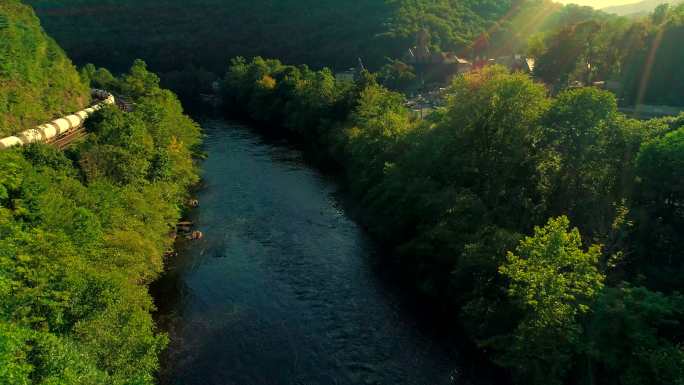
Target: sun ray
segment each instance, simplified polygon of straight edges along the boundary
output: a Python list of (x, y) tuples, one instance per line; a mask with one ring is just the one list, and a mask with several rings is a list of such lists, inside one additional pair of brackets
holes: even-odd
[(636, 101), (635, 112), (637, 115), (639, 112), (639, 106), (642, 104), (646, 94), (652, 73), (655, 61), (656, 55), (662, 41), (664, 33), (664, 29), (659, 29), (659, 30), (651, 45), (647, 59), (644, 68), (643, 75), (640, 82)]
[(486, 31), (481, 34), (471, 42), (472, 46), (492, 35), (500, 29), (502, 24), (510, 21), (512, 28), (516, 33), (507, 40), (504, 45), (498, 47), (493, 55), (497, 56), (503, 53), (508, 53), (512, 51), (517, 40), (515, 36), (529, 36), (537, 29), (541, 23), (558, 10), (557, 6), (550, 4), (542, 4), (534, 13), (522, 11), (522, 4), (512, 8)]

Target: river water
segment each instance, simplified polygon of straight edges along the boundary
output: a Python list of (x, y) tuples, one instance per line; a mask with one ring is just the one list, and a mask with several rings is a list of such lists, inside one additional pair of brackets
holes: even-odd
[(206, 133), (205, 150), (209, 156), (203, 165), (204, 186), (198, 194), (201, 205), (191, 216), (205, 236), (204, 240), (180, 246), (180, 255), (169, 262), (168, 273), (153, 287), (159, 308), (158, 323), (170, 336), (170, 346), (164, 358), (160, 384), (165, 385), (269, 385), (400, 384), (433, 385), (460, 383), (453, 343), (446, 343), (404, 298), (397, 287), (383, 278), (375, 257), (376, 249), (360, 227), (347, 216), (339, 203), (338, 185), (307, 165), (298, 151), (280, 143), (269, 143), (242, 125), (219, 120), (202, 121)]

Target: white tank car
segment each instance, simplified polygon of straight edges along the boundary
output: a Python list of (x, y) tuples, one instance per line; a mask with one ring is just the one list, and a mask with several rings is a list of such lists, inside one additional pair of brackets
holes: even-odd
[(5, 149), (10, 147), (23, 145), (23, 142), (18, 137), (14, 136), (10, 136), (2, 139), (0, 139), (0, 149)]
[(46, 140), (48, 140), (53, 138), (58, 135), (57, 134), (57, 128), (50, 124), (44, 124), (39, 126), (36, 128), (42, 132), (45, 139)]
[(71, 128), (76, 128), (81, 126), (83, 122), (83, 121), (78, 115), (74, 114), (66, 117), (64, 118), (70, 122)]
[(50, 122), (57, 127), (57, 134), (60, 135), (66, 132), (71, 128), (72, 128), (71, 124), (67, 119), (63, 118), (60, 118)]
[(43, 135), (41, 131), (35, 128), (24, 131), (17, 135), (17, 137), (21, 139), (24, 145), (25, 144), (39, 142), (43, 140)]

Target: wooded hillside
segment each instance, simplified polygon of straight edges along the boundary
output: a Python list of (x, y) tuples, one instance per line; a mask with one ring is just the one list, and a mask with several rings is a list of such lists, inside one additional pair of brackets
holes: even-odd
[(158, 364), (158, 355), (165, 345), (167, 337), (158, 332), (151, 315), (154, 307), (147, 285), (163, 271), (163, 255), (174, 244), (170, 233), (178, 220), (189, 186), (199, 181), (192, 157), (200, 142), (200, 128), (186, 115), (174, 94), (159, 87), (159, 77), (147, 71), (144, 61), (136, 61), (126, 74), (116, 78), (106, 70), (87, 66), (79, 73), (56, 43), (45, 34), (32, 10), (16, 0), (1, 0), (0, 5), (0, 133), (5, 134), (78, 109), (88, 102), (90, 86), (106, 89), (123, 96), (137, 107), (135, 111), (125, 112), (111, 106), (97, 112), (86, 123), (87, 137), (63, 152), (42, 143), (0, 151), (0, 385), (106, 384), (117, 385), (153, 385)]
[(417, 32), (425, 28), (431, 32), (433, 50), (453, 50), (463, 54), (486, 31), (492, 32), (493, 38), (510, 36), (508, 25), (522, 4), (535, 4), (539, 1), (519, 0), (488, 1), (460, 0), (371, 0), (348, 1), (326, 0), (198, 0), (190, 2), (182, 0), (83, 0), (78, 2), (62, 0), (26, 0), (38, 13), (47, 29), (79, 65), (91, 62), (117, 72), (125, 70), (132, 60), (142, 57), (162, 78), (163, 84), (189, 96), (207, 90), (213, 78), (211, 73), (221, 74), (230, 56), (258, 56), (277, 57), (288, 62), (319, 68), (326, 66), (340, 71), (356, 65), (360, 56), (368, 68), (376, 69), (387, 62), (387, 57), (402, 57), (415, 42)]
[(0, 136), (5, 136), (41, 123), (54, 117), (73, 112), (84, 106), (89, 100), (88, 88), (81, 81), (75, 68), (59, 46), (42, 30), (38, 19), (30, 8), (15, 0), (5, 0), (0, 3)]

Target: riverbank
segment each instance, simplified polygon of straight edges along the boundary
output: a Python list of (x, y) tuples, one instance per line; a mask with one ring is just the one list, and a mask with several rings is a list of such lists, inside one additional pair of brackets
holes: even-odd
[[(618, 332), (604, 328), (607, 323), (623, 324), (627, 314), (613, 312), (614, 306), (634, 307), (636, 312), (653, 300), (664, 302), (662, 317), (674, 314), (679, 295), (660, 294), (662, 287), (677, 291), (681, 284), (673, 281), (668, 269), (681, 269), (664, 255), (677, 255), (682, 249), (672, 247), (682, 238), (668, 230), (682, 221), (677, 215), (669, 217), (667, 226), (658, 224), (659, 213), (673, 211), (652, 200), (664, 190), (679, 194), (672, 186), (682, 119), (675, 117), (645, 121), (633, 120), (619, 113), (614, 95), (595, 88), (573, 89), (551, 96), (543, 85), (526, 76), (493, 65), (454, 79), (448, 105), (420, 121), (412, 119), (401, 95), (380, 87), (371, 73), (361, 72), (354, 82), (338, 81), (330, 71), (285, 65), (276, 60), (237, 58), (230, 64), (222, 90), (227, 109), (242, 112), (273, 134), (300, 141), (315, 159), (332, 159), (343, 171), (342, 175), (369, 231), (389, 251), (385, 263), (387, 270), (398, 267), (403, 277), (442, 312), (472, 342), (473, 349), (519, 384), (572, 383), (575, 377), (603, 378), (608, 370), (616, 379), (626, 375), (615, 359), (628, 360), (644, 352), (635, 331), (626, 326)], [(668, 373), (669, 378), (679, 378), (680, 355), (669, 356), (667, 363), (656, 363), (659, 349), (645, 353), (650, 359), (631, 361), (631, 367), (640, 373)], [(677, 334), (653, 323), (648, 344), (681, 354)], [(610, 342), (599, 345), (596, 334), (609, 341), (615, 332), (633, 340), (626, 352)], [(653, 168), (657, 158), (674, 171), (661, 182), (662, 173)], [(647, 294), (637, 301), (632, 298), (639, 291)], [(659, 228), (657, 237), (646, 229)], [(664, 254), (651, 251), (656, 244)], [(564, 241), (550, 244), (550, 238)]]
[[(0, 301), (3, 305), (0, 311), (0, 384), (83, 384), (152, 384), (159, 365), (158, 356), (167, 344), (167, 338), (152, 320), (153, 302), (147, 288), (162, 272), (165, 253), (173, 243), (170, 233), (180, 217), (180, 209), (188, 188), (199, 179), (192, 155), (201, 138), (199, 127), (183, 113), (181, 105), (171, 92), (160, 89), (142, 62), (136, 62), (130, 71), (118, 78), (107, 76), (107, 89), (130, 98), (139, 108), (126, 114), (112, 105), (104, 105), (88, 117), (84, 127), (89, 134), (63, 151), (39, 142), (0, 151)], [(68, 122), (56, 121), (61, 128), (80, 124), (81, 116)], [(84, 74), (84, 86), (90, 80)]]
[[(400, 240), (372, 231), (380, 225), (372, 211), (359, 198), (358, 192), (352, 191), (348, 171), (345, 167), (341, 150), (329, 144), (312, 143), (311, 138), (281, 126), (274, 126), (262, 121), (254, 120), (243, 109), (226, 112), (216, 111), (215, 118), (221, 117), (249, 127), (258, 134), (264, 142), (271, 145), (291, 147), (301, 152), (303, 160), (307, 166), (315, 169), (334, 181), (338, 188), (336, 200), (347, 216), (362, 228), (377, 246), (377, 251), (372, 258), (379, 278), (396, 288), (416, 314), (421, 314), (440, 333), (441, 338), (453, 341), (464, 358), (463, 366), (461, 374), (466, 378), (479, 378), (483, 384), (495, 383), (500, 384), (510, 383), (510, 376), (506, 371), (492, 363), (488, 351), (477, 346), (472, 337), (459, 321), (460, 309), (445, 297), (438, 297), (422, 290), (415, 269), (402, 263), (402, 259), (397, 257), (396, 250)], [(339, 131), (342, 127), (334, 127)]]

